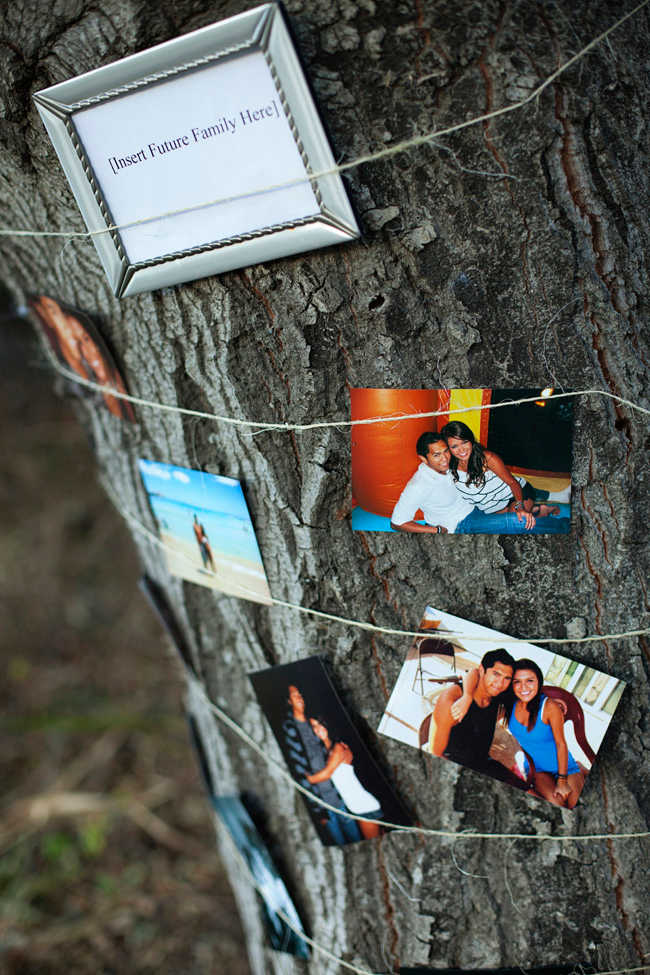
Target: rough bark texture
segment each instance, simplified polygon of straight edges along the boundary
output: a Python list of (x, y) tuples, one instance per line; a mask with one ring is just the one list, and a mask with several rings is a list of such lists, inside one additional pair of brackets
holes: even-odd
[[(647, 378), (647, 160), (644, 141), (649, 87), (646, 62), (650, 15), (646, 7), (525, 109), (413, 151), (350, 171), (345, 180), (365, 234), (358, 243), (251, 268), (119, 302), (112, 297), (91, 243), (1, 237), (1, 276), (19, 301), (32, 289), (101, 315), (132, 391), (152, 400), (247, 418), (295, 421), (349, 416), (348, 386), (595, 386), (640, 401)], [(643, 489), (647, 420), (595, 396), (578, 402), (574, 455), (573, 534), (566, 538), (435, 537), (364, 535), (350, 531), (349, 431), (248, 435), (224, 426), (140, 408), (138, 425), (123, 424), (92, 400), (79, 409), (96, 445), (100, 477), (123, 507), (154, 527), (135, 463), (140, 455), (243, 479), (273, 595), (307, 606), (392, 626), (414, 628), (427, 602), (516, 636), (571, 635), (632, 629), (648, 618), (644, 540), (650, 515)], [(650, 949), (643, 923), (650, 867), (647, 842), (552, 843), (426, 839), (398, 834), (343, 850), (321, 848), (298, 797), (253, 752), (202, 714), (223, 791), (255, 789), (284, 852), (287, 878), (312, 937), (337, 955), (375, 972), (410, 965), (480, 967), (590, 962), (600, 970), (645, 965)], [(646, 640), (630, 639), (570, 646), (568, 653), (631, 682), (576, 813), (562, 812), (373, 734), (409, 641), (369, 636), (342, 625), (325, 626), (293, 611), (236, 601), (167, 576), (159, 548), (136, 536), (146, 570), (162, 583), (190, 639), (209, 692), (277, 759), (280, 754), (251, 694), (246, 672), (318, 652), (326, 653), (345, 701), (419, 821), (434, 828), (556, 832), (642, 831), (650, 794)], [(519, 99), (621, 14), (620, 3), (580, 0), (577, 5), (419, 0), (287, 0), (288, 13), (336, 156), (345, 159)], [(6, 14), (0, 37), (3, 218), (10, 227), (79, 230), (82, 221), (30, 97), (32, 92), (244, 9), (249, 3), (199, 0), (55, 0), (48, 4), (16, 0)], [(253, 894), (223, 843), (248, 932), (254, 973), (334, 972), (338, 965), (317, 954), (306, 964), (264, 949)]]

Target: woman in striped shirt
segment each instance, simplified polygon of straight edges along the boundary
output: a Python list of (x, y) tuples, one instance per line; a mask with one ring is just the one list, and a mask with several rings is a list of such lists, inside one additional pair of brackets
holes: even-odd
[(535, 525), (535, 516), (544, 517), (561, 513), (559, 507), (534, 503), (534, 490), (523, 477), (513, 476), (500, 457), (477, 442), (471, 429), (461, 421), (453, 421), (446, 424), (441, 431), (450, 450), (450, 471), (458, 491), (474, 506), (489, 514), (514, 511), (520, 521), (524, 520), (528, 529)]

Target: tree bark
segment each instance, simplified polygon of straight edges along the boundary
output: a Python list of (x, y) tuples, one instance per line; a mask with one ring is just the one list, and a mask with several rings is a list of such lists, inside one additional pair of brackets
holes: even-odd
[[(118, 301), (112, 296), (91, 242), (0, 236), (0, 277), (19, 303), (35, 290), (100, 316), (132, 393), (150, 400), (243, 418), (298, 423), (349, 416), (349, 386), (554, 386), (602, 389), (639, 402), (648, 379), (646, 314), (648, 230), (647, 123), (649, 8), (644, 8), (520, 110), (384, 160), (349, 170), (344, 179), (364, 233), (361, 241)], [(520, 637), (620, 632), (647, 624), (647, 496), (645, 492), (647, 417), (595, 395), (576, 402), (572, 535), (542, 538), (393, 536), (353, 533), (350, 526), (349, 429), (251, 435), (228, 426), (138, 407), (138, 424), (122, 423), (91, 398), (78, 408), (95, 444), (100, 477), (120, 506), (154, 528), (135, 460), (142, 456), (242, 479), (274, 597), (390, 627), (416, 628), (427, 603)], [(409, 966), (481, 968), (586, 963), (601, 971), (643, 966), (650, 950), (642, 922), (650, 872), (647, 841), (549, 842), (426, 838), (398, 833), (341, 850), (321, 847), (298, 795), (232, 733), (216, 725), (193, 696), (222, 791), (255, 790), (282, 851), (289, 885), (312, 938), (338, 956), (374, 973)], [(277, 759), (281, 756), (246, 679), (252, 670), (322, 652), (362, 732), (422, 824), (440, 829), (551, 833), (643, 831), (649, 802), (648, 642), (642, 637), (573, 645), (568, 654), (630, 682), (575, 813), (560, 811), (374, 734), (410, 641), (322, 623), (291, 610), (238, 601), (167, 576), (160, 549), (135, 532), (145, 570), (162, 584), (189, 639), (207, 692)], [(345, 160), (420, 133), (448, 126), (520, 99), (625, 12), (617, 2), (579, 0), (570, 10), (558, 4), (372, 0), (287, 0), (287, 12), (336, 157)], [(7, 10), (0, 40), (3, 223), (7, 226), (62, 231), (82, 229), (81, 217), (30, 98), (33, 92), (235, 13), (249, 4), (208, 0), (161, 0), (153, 6), (122, 0), (61, 0), (39, 5), (17, 0)], [(265, 948), (253, 893), (224, 840), (222, 848), (246, 926), (254, 973), (335, 972), (338, 966), (316, 952), (307, 964)]]

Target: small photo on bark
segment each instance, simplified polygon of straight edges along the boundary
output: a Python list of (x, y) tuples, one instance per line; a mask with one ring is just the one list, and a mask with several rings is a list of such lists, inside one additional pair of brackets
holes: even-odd
[(570, 530), (571, 455), (573, 402), (550, 387), (509, 389), (379, 389), (357, 388), (351, 390), (352, 528), (362, 531), (451, 534), (568, 534)]
[(249, 674), (260, 705), (271, 727), (293, 779), (314, 797), (302, 795), (311, 819), (323, 844), (329, 846), (341, 846), (380, 836), (384, 829), (376, 820), (410, 826), (411, 819), (360, 737), (337, 694), (320, 657), (314, 656), (300, 661)]
[(273, 950), (289, 953), (305, 959), (309, 956), (309, 946), (299, 935), (304, 929), (292, 899), (282, 878), (278, 872), (266, 846), (243, 803), (237, 796), (212, 796), (212, 805), (231, 838), (250, 874), (258, 895), (263, 921)]
[(553, 804), (572, 809), (577, 802), (626, 684), (588, 665), (526, 642), (509, 643), (506, 635), (428, 606), (390, 697), (377, 731), (391, 738), (486, 775)]
[(241, 598), (268, 604), (271, 598), (263, 563), (241, 484), (235, 479), (162, 463), (140, 459), (139, 467), (165, 554), (169, 572), (175, 576)]
[[(43, 343), (46, 353), (53, 357), (69, 372), (75, 373), (81, 378), (126, 395), (127, 390), (113, 357), (92, 318), (87, 314), (45, 295), (29, 297), (28, 302), (32, 320)], [(130, 402), (113, 395), (108, 391), (95, 391), (81, 385), (75, 387), (84, 395), (101, 397), (110, 413), (120, 418), (135, 422), (135, 415)], [(68, 377), (70, 382), (74, 382), (73, 377)]]

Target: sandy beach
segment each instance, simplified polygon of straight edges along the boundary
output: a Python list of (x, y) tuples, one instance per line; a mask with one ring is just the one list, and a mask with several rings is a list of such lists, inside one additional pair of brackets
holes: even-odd
[(165, 555), (170, 573), (187, 580), (234, 596), (266, 604), (271, 604), (270, 593), (263, 566), (259, 563), (230, 556), (223, 556), (215, 548), (213, 551), (216, 573), (204, 568), (197, 544), (189, 544), (172, 535), (162, 532), (161, 540), (165, 546)]

